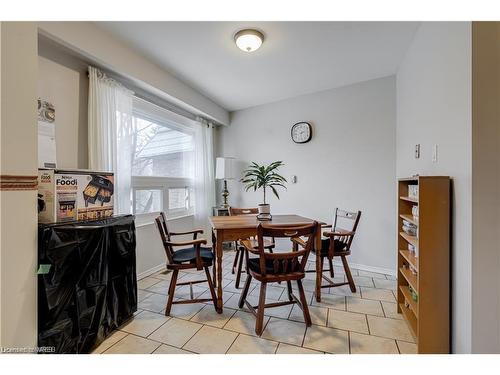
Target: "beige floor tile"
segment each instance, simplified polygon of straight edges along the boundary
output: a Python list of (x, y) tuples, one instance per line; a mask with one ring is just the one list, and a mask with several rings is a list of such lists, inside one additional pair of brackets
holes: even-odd
[(235, 310), (227, 308), (224, 308), (222, 314), (217, 313), (217, 312), (212, 304), (205, 306), (189, 320), (199, 323), (204, 324), (218, 328), (222, 328), (229, 320), (235, 312)]
[(364, 299), (369, 299), (383, 301), (396, 303), (396, 300), (391, 290), (362, 287), (360, 289), (361, 297)]
[(152, 275), (152, 277), (165, 280), (170, 280), (173, 272), (171, 271), (162, 270)]
[(120, 331), (116, 330), (118, 331), (115, 331), (110, 335), (96, 348), (92, 351), (92, 354), (98, 354), (102, 353), (108, 349), (122, 339), (128, 335), (126, 332)]
[[(245, 282), (245, 278), (240, 281), (239, 289), (235, 287), (235, 283), (233, 282), (228, 283), (223, 289), (228, 292), (235, 293), (242, 293)], [(252, 292), (255, 287), (255, 284), (251, 284), (251, 285), (249, 289), (249, 294)]]
[(369, 287), (373, 288), (374, 287), (374, 283), (372, 278), (371, 277), (363, 276), (353, 276), (354, 281), (356, 286), (359, 287)]
[(330, 294), (323, 293), (325, 294), (321, 294), (321, 302), (317, 302), (315, 296), (313, 296), (311, 304), (312, 306), (316, 306), (336, 309), (341, 310), (345, 310), (346, 308), (346, 298), (347, 297)]
[(170, 312), (170, 316), (179, 318), (189, 320), (195, 316), (200, 310), (207, 305), (203, 303), (189, 303), (187, 304), (173, 304)]
[(383, 289), (396, 290), (397, 288), (397, 281), (395, 280), (387, 280), (376, 278), (373, 279), (376, 288)]
[[(229, 330), (249, 335), (256, 336), (255, 329), (256, 319), (253, 314), (243, 311), (237, 311), (226, 324), (224, 327), (225, 330)], [(265, 316), (263, 324), (266, 325), (270, 318)]]
[(194, 335), (203, 325), (196, 323), (175, 318), (172, 318), (150, 335), (149, 338), (173, 346), (181, 348), (185, 343), (191, 339)]
[(387, 318), (384, 318), (372, 316), (368, 316), (368, 321), (370, 332), (373, 335), (383, 337), (391, 338), (410, 342), (414, 342), (413, 337), (408, 328), (405, 321)]
[(380, 273), (372, 272), (368, 271), (358, 270), (359, 277), (360, 276), (366, 276), (374, 278), (386, 279), (386, 277), (384, 274)]
[(350, 334), (350, 342), (351, 354), (399, 354), (398, 349), (395, 340), (383, 338), (352, 332)]
[(271, 341), (264, 339), (247, 335), (239, 334), (238, 338), (234, 342), (227, 353), (230, 354), (274, 354), (278, 346), (278, 342)]
[(146, 289), (161, 281), (163, 281), (162, 280), (152, 277), (147, 277), (142, 279), (137, 282), (138, 289)]
[[(313, 292), (305, 292), (306, 302), (307, 300), (308, 305), (311, 305), (312, 298), (314, 294)], [(279, 302), (280, 301), (288, 301), (288, 295), (286, 291), (280, 296)], [(300, 300), (298, 291), (294, 290), (293, 291), (294, 295)]]
[[(288, 319), (288, 318), (293, 307), (293, 305), (286, 305), (282, 306), (274, 307), (270, 308), (266, 308), (264, 314), (267, 316), (279, 318), (284, 319)], [(266, 302), (268, 303), (275, 302), (279, 302), (270, 300)]]
[(322, 352), (318, 351), (301, 347), (293, 345), (291, 345), (283, 343), (279, 343), (278, 350), (277, 348), (276, 354), (325, 354)]
[(332, 328), (317, 326), (312, 326), (307, 328), (307, 330), (303, 346), (307, 348), (313, 349), (330, 353), (341, 354), (349, 354), (349, 345), (348, 332)]
[[(312, 324), (317, 325), (326, 326), (328, 313), (328, 308), (322, 307), (312, 306), (308, 306), (309, 312), (311, 318)], [(289, 317), (290, 320), (301, 322), (304, 322), (304, 318), (302, 309), (299, 306), (295, 304), (293, 308)]]
[(121, 327), (120, 326), (120, 330), (140, 336), (145, 337), (149, 336), (152, 332), (158, 328), (163, 324), (170, 319), (162, 314), (158, 313), (154, 313), (149, 311), (142, 311), (142, 312), (134, 316), (134, 318), (126, 324)]
[(362, 314), (331, 309), (330, 308), (328, 318), (328, 325), (329, 327), (369, 334), (368, 326), (365, 314)]
[(138, 303), (138, 307), (143, 310), (153, 311), (154, 312), (159, 313), (164, 311), (166, 304), (167, 300), (167, 296), (161, 294), (153, 293), (152, 295), (145, 298), (141, 301)]
[(295, 322), (292, 321), (274, 318), (271, 318), (267, 325), (266, 325), (261, 337), (267, 339), (286, 343), (300, 346), (303, 340), (306, 327), (305, 323)]
[(386, 275), (387, 280), (397, 280), (397, 277), (394, 275)]
[(207, 326), (203, 326), (183, 347), (185, 349), (196, 353), (205, 354), (225, 354), (232, 344), (238, 335), (238, 333)]
[[(228, 308), (235, 309), (235, 310), (239, 309), (238, 305), (241, 294), (237, 293), (233, 293), (224, 291), (223, 293), (224, 308)], [(224, 298), (226, 294), (231, 297), (227, 298)]]
[(162, 344), (151, 354), (192, 354), (194, 353), (184, 350), (171, 346), (163, 344)]
[[(174, 298), (185, 299), (191, 299), (190, 290), (190, 289), (189, 285), (184, 285), (182, 286), (178, 286), (175, 291)], [(204, 287), (196, 285), (192, 285), (193, 293), (193, 298), (197, 299), (198, 298), (208, 290), (208, 287)]]
[[(234, 294), (235, 293), (228, 292), (223, 290), (223, 297), (222, 295), (223, 304), (225, 304)], [(207, 289), (204, 293), (199, 296), (199, 298), (203, 298), (203, 299), (207, 298), (211, 298), (211, 294), (209, 290)], [(209, 301), (204, 303), (209, 304), (213, 306), (213, 303)], [(230, 307), (229, 305), (228, 307)]]
[(129, 334), (121, 340), (119, 341), (104, 352), (104, 354), (147, 354), (151, 353), (159, 347), (160, 343), (141, 337)]
[(138, 302), (140, 302), (146, 298), (152, 295), (152, 293), (145, 290), (139, 289), (138, 290)]
[[(279, 287), (270, 285), (268, 285), (266, 289), (266, 300), (269, 299), (278, 301), (280, 297), (285, 289), (283, 287)], [(248, 294), (250, 295), (257, 296), (257, 298), (260, 294), (260, 285), (256, 287)]]
[(410, 343), (402, 341), (397, 341), (397, 344), (399, 348), (400, 353), (403, 354), (417, 354), (417, 345), (413, 343)]
[(397, 311), (397, 304), (383, 301), (381, 301), (385, 316), (388, 318), (399, 319), (403, 319), (403, 318), (402, 314), (398, 314)]
[(170, 280), (161, 280), (161, 281), (147, 288), (146, 290), (150, 292), (157, 293), (165, 295), (168, 295), (168, 291), (170, 284)]
[(328, 289), (329, 293), (330, 294), (344, 296), (360, 296), (359, 289), (358, 287), (357, 290), (354, 294), (350, 289), (350, 285), (344, 285), (342, 286), (334, 287)]
[(384, 316), (380, 301), (365, 299), (354, 297), (346, 297), (347, 307), (347, 311), (373, 315), (380, 316)]

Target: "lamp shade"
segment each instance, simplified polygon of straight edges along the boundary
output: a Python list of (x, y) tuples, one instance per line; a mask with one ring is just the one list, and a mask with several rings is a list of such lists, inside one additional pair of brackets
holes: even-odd
[(230, 179), (234, 179), (234, 169), (233, 164), (235, 159), (231, 157), (217, 157), (216, 160), (216, 171), (215, 178), (218, 179), (223, 179), (227, 180)]

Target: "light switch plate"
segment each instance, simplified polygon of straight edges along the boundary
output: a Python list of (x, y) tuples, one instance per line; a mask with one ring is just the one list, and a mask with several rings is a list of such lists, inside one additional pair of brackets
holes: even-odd
[(415, 147), (415, 159), (419, 159), (420, 157), (420, 144), (416, 144)]
[(432, 157), (432, 161), (433, 163), (437, 163), (438, 159), (438, 145), (436, 144), (434, 144), (433, 148)]

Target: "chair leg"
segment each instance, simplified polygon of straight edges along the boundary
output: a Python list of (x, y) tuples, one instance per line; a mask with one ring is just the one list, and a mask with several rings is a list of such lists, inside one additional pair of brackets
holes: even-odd
[(265, 282), (261, 282), (259, 301), (257, 313), (255, 331), (258, 336), (261, 336), (263, 329), (263, 324), (264, 316), (266, 291), (267, 283)]
[(307, 326), (311, 326), (312, 323), (305, 294), (304, 289), (302, 284), (302, 280), (297, 280), (297, 281), (299, 292), (299, 296), (302, 307), (305, 322)]
[(172, 277), (171, 279), (168, 293), (169, 293), (166, 307), (165, 311), (165, 315), (169, 317), (170, 313), (174, 296), (177, 279), (179, 271), (176, 269), (174, 270), (173, 271)]
[(215, 292), (215, 288), (210, 275), (210, 272), (207, 266), (204, 267), (204, 268), (206, 275), (209, 288), (214, 306), (216, 311), (217, 311), (217, 297)]
[(234, 274), (235, 272), (236, 266), (237, 268), (238, 261), (240, 254), (240, 249), (239, 251), (237, 242), (235, 242), (236, 250), (235, 258), (233, 264), (232, 268), (232, 272), (230, 273)]
[(328, 260), (329, 262), (330, 271), (330, 275), (333, 279), (334, 278), (334, 274), (333, 261), (330, 257)]
[(235, 287), (239, 289), (239, 285), (241, 277), (243, 261), (244, 256), (243, 252), (244, 251), (240, 249), (237, 251), (241, 252), (239, 259), (238, 267), (237, 272), (235, 283)]
[(291, 281), (287, 281), (287, 287), (288, 297), (289, 301), (293, 301), (292, 292), (292, 288)]
[(349, 284), (351, 291), (351, 292), (355, 293), (356, 291), (355, 283), (350, 270), (347, 260), (345, 256), (341, 256), (341, 258), (346, 275), (348, 279)]
[(238, 305), (240, 309), (241, 308), (244, 306), (244, 303), (248, 293), (252, 277), (251, 275), (247, 275), (247, 277), (244, 288), (240, 297)]

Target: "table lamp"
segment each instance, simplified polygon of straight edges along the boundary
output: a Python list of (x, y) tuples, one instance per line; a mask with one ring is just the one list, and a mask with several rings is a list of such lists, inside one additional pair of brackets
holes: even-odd
[(228, 200), (229, 192), (227, 188), (227, 180), (235, 179), (234, 178), (233, 164), (235, 159), (231, 157), (216, 157), (216, 173), (215, 178), (220, 180), (224, 180), (224, 186), (222, 194), (223, 202), (222, 206), (226, 208), (229, 207)]

